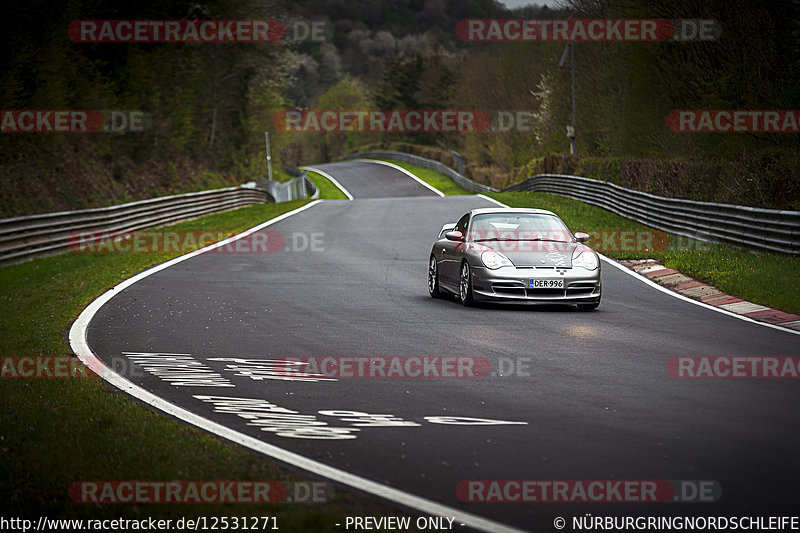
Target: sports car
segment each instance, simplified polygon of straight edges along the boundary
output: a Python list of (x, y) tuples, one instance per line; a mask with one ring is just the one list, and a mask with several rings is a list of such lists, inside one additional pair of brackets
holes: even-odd
[(465, 307), (481, 301), (521, 303), (575, 303), (581, 311), (597, 310), (601, 297), (601, 267), (598, 255), (585, 243), (589, 238), (588, 234), (580, 232), (573, 234), (555, 213), (538, 209), (506, 208), (484, 208), (471, 210), (456, 222), (443, 225), (431, 250), (428, 272), (428, 289), (431, 297), (438, 298), (450, 293), (456, 295)]

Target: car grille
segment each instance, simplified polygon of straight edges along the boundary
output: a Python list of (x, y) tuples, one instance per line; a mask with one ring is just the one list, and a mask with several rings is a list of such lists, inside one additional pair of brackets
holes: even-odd
[(526, 297), (526, 290), (524, 286), (521, 282), (498, 282), (492, 283), (492, 288), (495, 293), (505, 295), (522, 297)]
[(543, 288), (533, 289), (527, 288), (523, 282), (519, 281), (498, 281), (491, 284), (493, 292), (500, 295), (519, 297), (544, 298), (561, 298), (567, 296), (591, 296), (595, 291), (597, 287), (597, 283), (593, 282), (576, 282), (570, 283), (566, 289), (561, 289)]
[(527, 294), (530, 296), (543, 296), (564, 297), (565, 293), (564, 289), (550, 288), (538, 288), (536, 289), (527, 289)]
[(567, 289), (567, 296), (588, 296), (592, 294), (595, 290), (598, 285), (594, 282), (572, 282)]

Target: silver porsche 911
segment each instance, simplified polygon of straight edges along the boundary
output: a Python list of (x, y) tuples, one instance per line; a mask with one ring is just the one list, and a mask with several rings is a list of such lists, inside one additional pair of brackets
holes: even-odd
[(590, 238), (588, 234), (580, 232), (573, 234), (559, 217), (550, 211), (535, 209), (507, 208), (485, 208), (470, 210), (457, 223), (443, 225), (431, 252), (428, 271), (428, 286), (431, 297), (437, 298), (452, 292), (467, 306), (480, 301), (523, 303), (574, 303), (583, 311), (594, 310), (599, 306), (601, 295), (601, 268), (598, 255), (584, 243)]

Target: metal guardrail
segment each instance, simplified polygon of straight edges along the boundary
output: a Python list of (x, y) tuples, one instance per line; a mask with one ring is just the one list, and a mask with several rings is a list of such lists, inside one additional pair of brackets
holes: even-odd
[(628, 189), (614, 184), (578, 176), (551, 174), (533, 176), (502, 190), (504, 191), (528, 191), (545, 192), (579, 200), (608, 210), (658, 229), (700, 241), (721, 243), (752, 250), (800, 254), (800, 211), (773, 210), (753, 207), (668, 198)]
[(250, 187), (230, 187), (225, 188), (156, 198), (101, 208), (41, 214), (37, 215), (0, 219), (0, 264), (14, 264), (36, 257), (51, 255), (69, 250), (79, 242), (81, 233), (85, 235), (100, 231), (105, 239), (139, 230), (197, 217), (255, 203), (263, 203), (272, 201), (266, 190)]
[[(578, 176), (554, 174), (533, 175), (506, 188), (499, 192), (526, 191), (545, 192), (579, 200), (605, 209), (647, 225), (673, 234), (706, 242), (715, 242), (755, 251), (770, 251), (800, 255), (800, 211), (774, 210), (744, 206), (668, 198), (629, 189), (610, 183)], [(440, 162), (405, 153), (389, 151), (370, 151), (349, 156), (345, 159), (370, 158), (396, 159), (443, 172), (465, 189), (474, 192), (498, 192), (493, 188), (475, 183)]]
[(291, 167), (283, 166), (284, 170), (288, 173), (297, 177), (284, 182), (266, 180), (262, 179), (257, 182), (260, 187), (265, 188), (274, 199), (276, 203), (294, 200), (310, 198), (315, 199), (319, 198), (319, 192), (310, 180), (308, 179), (307, 172)]
[(375, 158), (378, 159), (390, 159), (414, 164), (426, 168), (438, 171), (446, 175), (452, 179), (461, 187), (471, 192), (499, 192), (495, 188), (474, 182), (441, 162), (430, 159), (401, 152), (382, 150), (375, 150), (347, 156), (343, 159)]

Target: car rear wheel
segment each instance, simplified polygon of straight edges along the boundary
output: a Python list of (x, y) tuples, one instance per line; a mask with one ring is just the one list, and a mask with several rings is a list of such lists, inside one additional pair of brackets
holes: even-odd
[(468, 263), (464, 262), (461, 267), (460, 283), (459, 288), (459, 294), (462, 305), (466, 307), (472, 306), (474, 304), (474, 300), (472, 291), (471, 272)]
[(428, 279), (428, 285), (429, 293), (432, 298), (442, 298), (444, 295), (439, 285), (438, 274), (438, 266), (435, 257), (432, 255), (429, 262)]

